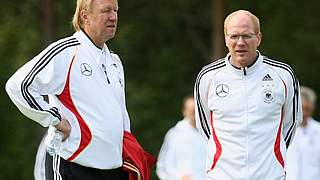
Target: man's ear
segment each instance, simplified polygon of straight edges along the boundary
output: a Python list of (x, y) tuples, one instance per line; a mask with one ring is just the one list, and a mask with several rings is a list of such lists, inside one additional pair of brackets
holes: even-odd
[(81, 20), (83, 24), (83, 25), (88, 24), (89, 24), (88, 17), (88, 12), (85, 10), (81, 10), (80, 15)]
[(256, 36), (258, 37), (258, 42), (257, 46), (258, 48), (260, 44), (262, 39), (262, 33), (260, 33)]

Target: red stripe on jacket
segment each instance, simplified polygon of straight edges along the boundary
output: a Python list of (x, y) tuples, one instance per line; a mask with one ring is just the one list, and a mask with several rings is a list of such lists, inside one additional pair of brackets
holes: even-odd
[(63, 91), (58, 97), (62, 104), (67, 108), (75, 115), (80, 127), (81, 134), (81, 138), (79, 146), (75, 152), (67, 159), (69, 161), (73, 161), (88, 145), (92, 139), (92, 135), (90, 130), (88, 126), (84, 120), (81, 116), (74, 104), (70, 91), (70, 74), (73, 63), (74, 62), (75, 56), (73, 56), (72, 61), (69, 68), (66, 83)]
[(221, 155), (222, 151), (222, 147), (217, 136), (216, 135), (215, 130), (213, 124), (213, 112), (211, 112), (210, 115), (210, 121), (212, 129), (213, 140), (214, 140), (216, 147), (216, 154), (215, 152), (213, 163), (209, 171), (213, 170), (217, 162)]

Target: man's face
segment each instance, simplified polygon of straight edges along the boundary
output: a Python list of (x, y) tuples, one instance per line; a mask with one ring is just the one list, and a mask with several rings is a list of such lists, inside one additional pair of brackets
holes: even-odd
[(184, 105), (183, 110), (183, 116), (189, 118), (190, 120), (194, 120), (195, 116), (194, 118), (195, 114), (195, 106), (193, 98), (188, 98), (190, 99), (187, 99)]
[(303, 121), (306, 121), (310, 116), (311, 118), (314, 108), (312, 103), (307, 101), (308, 100), (302, 100), (303, 117)]
[(87, 24), (87, 28), (88, 28), (90, 32), (92, 32), (94, 36), (105, 42), (110, 39), (114, 37), (116, 32), (118, 17), (118, 4), (117, 0), (93, 0), (91, 8), (88, 13), (87, 16), (88, 23)]
[(241, 67), (247, 66), (253, 63), (256, 57), (256, 51), (261, 41), (261, 35), (255, 31), (254, 25), (251, 19), (247, 14), (240, 13), (233, 16), (229, 21), (226, 26), (226, 30), (225, 41), (226, 45), (228, 48), (231, 55), (231, 58), (234, 65)]

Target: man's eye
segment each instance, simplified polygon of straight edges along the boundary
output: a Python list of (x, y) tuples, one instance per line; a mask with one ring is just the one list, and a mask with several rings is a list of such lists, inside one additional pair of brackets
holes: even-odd
[(107, 9), (106, 9), (101, 11), (104, 13), (107, 13), (111, 11)]
[(240, 37), (237, 35), (230, 35), (230, 38), (233, 39), (238, 39)]
[(246, 34), (247, 35), (242, 35), (242, 38), (245, 39), (249, 39), (253, 36), (252, 35)]

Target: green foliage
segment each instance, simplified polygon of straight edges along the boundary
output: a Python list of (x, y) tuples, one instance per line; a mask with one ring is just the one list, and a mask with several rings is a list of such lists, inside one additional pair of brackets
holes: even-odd
[[(157, 155), (166, 131), (176, 123), (181, 117), (181, 102), (184, 96), (192, 93), (195, 79), (202, 66), (208, 63), (211, 37), (211, 2), (205, 1), (164, 0), (160, 1), (136, 0), (134, 1), (119, 1), (120, 6), (118, 31), (115, 39), (108, 44), (121, 58), (125, 67), (127, 106), (131, 118), (132, 130), (144, 147), (153, 154)], [(19, 67), (43, 49), (41, 22), (41, 15), (39, 1), (33, 0), (18, 1), (13, 0), (2, 2), (0, 9), (2, 13), (0, 20), (0, 57), (2, 61), (0, 68), (0, 85), (1, 89), (0, 93), (2, 125), (0, 140), (2, 146), (0, 150), (0, 179), (32, 179), (32, 171), (36, 150), (43, 130), (40, 126), (24, 117), (10, 101), (4, 91), (4, 84), (11, 74)], [(281, 60), (291, 65), (295, 70), (301, 84), (310, 86), (320, 93), (320, 82), (316, 78), (318, 74), (320, 48), (314, 43), (320, 40), (319, 28), (317, 9), (320, 3), (314, 0), (304, 3), (302, 8), (301, 2), (268, 0), (255, 2), (248, 0), (239, 1), (233, 0), (228, 1), (228, 12), (238, 9), (246, 9), (255, 13), (260, 18), (263, 36), (263, 40), (260, 49), (262, 53), (272, 58)], [(54, 1), (55, 15), (55, 40), (72, 34), (71, 20), (73, 15), (75, 5), (75, 1)], [(315, 117), (320, 117), (319, 109)]]
[[(185, 95), (193, 93), (193, 85), (197, 74), (203, 64), (207, 61), (202, 54), (203, 49), (199, 49), (193, 38), (195, 36), (202, 38), (201, 42), (206, 49), (204, 51), (209, 51), (209, 44), (206, 35), (209, 34), (210, 28), (207, 23), (201, 23), (206, 19), (210, 19), (208, 8), (204, 14), (205, 5), (196, 10), (183, 1), (161, 1), (152, 3), (140, 0), (140, 1), (120, 3), (120, 17), (119, 28), (117, 36), (111, 44), (112, 48), (120, 55), (124, 64), (126, 75), (127, 100), (129, 113), (131, 117), (133, 130), (144, 146), (156, 156), (161, 144), (165, 132), (181, 118), (181, 101)], [(197, 23), (197, 16), (202, 17)]]

